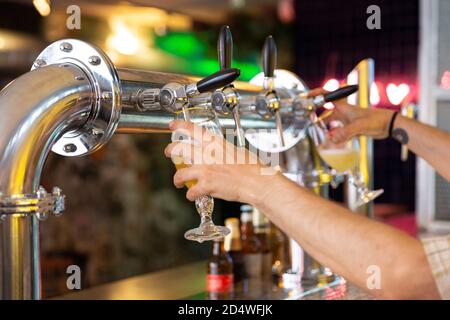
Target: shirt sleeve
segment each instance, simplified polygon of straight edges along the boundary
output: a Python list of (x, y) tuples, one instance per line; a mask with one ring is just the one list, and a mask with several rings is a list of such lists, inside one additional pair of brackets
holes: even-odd
[(444, 236), (446, 237), (427, 238), (422, 240), (426, 255), (430, 266), (440, 294), (442, 299), (450, 300), (450, 236)]

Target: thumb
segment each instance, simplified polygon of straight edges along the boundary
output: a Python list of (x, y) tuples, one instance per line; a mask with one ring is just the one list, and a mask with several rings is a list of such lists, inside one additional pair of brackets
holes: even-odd
[(333, 143), (337, 144), (345, 142), (351, 139), (357, 135), (358, 134), (357, 125), (353, 124), (350, 124), (343, 127), (336, 128), (329, 131), (329, 137)]

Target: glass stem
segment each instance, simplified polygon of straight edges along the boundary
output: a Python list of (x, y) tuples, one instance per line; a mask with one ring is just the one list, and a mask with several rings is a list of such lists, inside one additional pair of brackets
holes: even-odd
[(196, 208), (201, 218), (201, 224), (208, 223), (212, 223), (212, 214), (214, 206), (214, 199), (210, 196), (205, 195), (198, 198), (195, 201)]
[(353, 185), (358, 189), (358, 192), (363, 193), (367, 191), (368, 189), (365, 182), (363, 177), (361, 173), (359, 172), (351, 172), (352, 180)]

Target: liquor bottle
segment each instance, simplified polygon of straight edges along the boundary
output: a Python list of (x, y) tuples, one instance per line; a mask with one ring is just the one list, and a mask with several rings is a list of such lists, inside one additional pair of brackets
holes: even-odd
[(252, 220), (252, 213), (253, 207), (248, 205), (242, 205), (241, 208), (241, 217), (242, 251), (245, 269), (245, 274), (248, 279), (260, 279), (262, 272), (262, 255), (260, 251), (260, 244), (254, 232)]
[(207, 282), (207, 290), (209, 299), (213, 300), (224, 299), (228, 299), (232, 298), (233, 284), (233, 269), (232, 260), (229, 254), (225, 251), (223, 237), (217, 240), (214, 240), (212, 248), (212, 254), (208, 261)]
[(229, 218), (225, 220), (225, 226), (229, 228), (231, 231), (225, 238), (224, 246), (226, 251), (230, 256), (232, 260), (233, 265), (234, 283), (237, 283), (243, 280), (245, 276), (244, 261), (243, 262), (242, 248), (241, 235), (239, 223), (239, 219), (235, 218)]
[(261, 253), (262, 257), (261, 275), (264, 280), (270, 280), (272, 277), (272, 253), (270, 245), (269, 232), (269, 221), (257, 208), (253, 208), (253, 214), (252, 219), (255, 235), (258, 240), (259, 244), (259, 252)]
[(273, 223), (269, 223), (269, 234), (270, 244), (272, 255), (272, 276), (277, 279), (281, 279), (283, 272), (286, 270), (288, 262), (287, 260), (289, 256), (289, 245), (288, 247), (289, 240), (285, 234), (275, 225)]

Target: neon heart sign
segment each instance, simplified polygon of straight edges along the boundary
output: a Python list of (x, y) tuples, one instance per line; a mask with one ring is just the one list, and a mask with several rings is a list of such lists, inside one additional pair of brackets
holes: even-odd
[(407, 97), (410, 91), (410, 87), (407, 84), (403, 83), (396, 85), (392, 83), (389, 83), (386, 89), (387, 96), (389, 100), (393, 105), (397, 105), (401, 104), (403, 100)]

